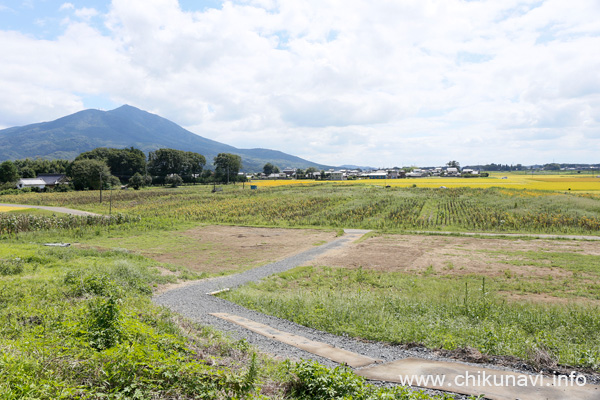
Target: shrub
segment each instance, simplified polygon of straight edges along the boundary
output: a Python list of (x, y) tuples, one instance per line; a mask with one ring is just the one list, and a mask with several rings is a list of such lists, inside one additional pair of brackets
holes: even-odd
[(121, 336), (120, 309), (119, 307), (121, 300), (115, 296), (110, 296), (106, 298), (98, 297), (90, 300), (88, 304), (88, 314), (84, 321), (84, 325), (86, 330), (86, 335), (89, 341), (90, 346), (96, 350), (101, 351), (112, 347), (119, 343)]
[(179, 186), (183, 183), (183, 179), (177, 174), (174, 174), (167, 177), (166, 176), (165, 183), (167, 184), (174, 188)]
[(20, 258), (16, 258), (11, 260), (0, 259), (0, 275), (15, 275), (19, 274), (23, 271), (24, 267), (24, 263)]

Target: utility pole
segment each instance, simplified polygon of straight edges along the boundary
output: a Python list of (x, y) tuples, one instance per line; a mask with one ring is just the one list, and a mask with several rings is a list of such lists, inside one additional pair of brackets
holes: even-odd
[(100, 203), (102, 203), (102, 172), (99, 173), (100, 183)]

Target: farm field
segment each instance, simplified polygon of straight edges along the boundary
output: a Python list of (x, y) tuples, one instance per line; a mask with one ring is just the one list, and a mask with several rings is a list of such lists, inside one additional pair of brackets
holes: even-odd
[(105, 237), (88, 238), (82, 246), (102, 249), (113, 248), (117, 245), (120, 249), (135, 252), (162, 263), (179, 266), (202, 276), (213, 276), (238, 272), (276, 261), (327, 242), (335, 238), (336, 232), (310, 229), (287, 229), (205, 225), (174, 231), (158, 231), (146, 233), (124, 234), (116, 232)]
[(332, 333), (403, 345), (418, 345), (460, 353), (469, 348), (479, 353), (480, 361), (499, 356), (524, 360), (535, 369), (553, 370), (560, 364), (600, 372), (600, 252), (596, 242), (497, 239), (395, 235), (369, 237), (335, 253), (316, 259), (309, 266), (297, 268), (254, 284), (250, 284), (219, 296), (252, 309)]
[[(600, 236), (600, 194), (591, 186), (577, 190), (577, 180), (567, 189), (540, 190), (533, 187), (499, 187), (427, 187), (415, 180), (399, 180), (412, 186), (384, 188), (381, 182), (316, 182), (308, 184), (265, 185), (251, 191), (248, 184), (223, 187), (223, 192), (211, 193), (212, 185), (107, 192), (101, 205), (96, 192), (36, 193), (2, 197), (1, 202), (37, 205), (55, 205), (108, 214), (111, 195), (111, 218), (63, 216), (38, 210), (14, 210), (0, 213), (0, 257), (10, 271), (16, 258), (25, 260), (17, 273), (0, 276), (3, 289), (0, 301), (25, 319), (42, 313), (45, 307), (64, 308), (74, 315), (64, 319), (71, 327), (79, 321), (75, 315), (110, 297), (105, 294), (93, 293), (65, 302), (40, 302), (45, 292), (33, 290), (29, 283), (44, 282), (51, 292), (64, 283), (70, 271), (80, 271), (85, 279), (122, 283), (138, 275), (146, 288), (158, 288), (204, 277), (241, 271), (329, 241), (344, 228), (371, 229), (375, 231), (347, 249), (259, 284), (242, 287), (223, 296), (243, 305), (327, 331), (408, 346), (414, 344), (447, 351), (476, 350), (482, 358), (517, 357), (536, 369), (565, 364), (584, 370), (600, 372), (600, 285), (600, 251), (596, 241), (466, 237), (412, 234), (417, 231), (584, 235)], [(43, 341), (26, 350), (18, 342), (40, 334), (36, 327), (27, 325), (15, 331), (13, 366), (23, 361), (18, 354), (26, 354), (28, 364)], [(72, 253), (44, 250), (49, 266), (33, 257), (32, 248), (46, 242), (70, 242)], [(133, 297), (121, 297), (123, 315), (135, 315), (138, 307), (147, 308), (151, 294), (143, 291)], [(228, 354), (236, 354), (238, 344), (222, 344), (209, 333), (198, 331), (193, 349), (208, 354), (201, 346), (233, 348)], [(286, 390), (284, 377), (275, 382), (266, 378), (251, 387), (274, 386), (274, 398)], [(242, 380), (247, 370), (238, 364), (223, 374)], [(243, 365), (248, 366), (252, 351), (242, 348)], [(576, 179), (572, 176), (544, 176), (538, 179)], [(554, 180), (537, 180), (537, 184), (550, 188)], [(276, 375), (271, 365), (258, 376)], [(26, 307), (38, 301), (40, 305), (32, 315)], [(172, 334), (180, 334), (178, 326), (167, 324)], [(113, 254), (116, 259), (102, 259), (98, 254)], [(148, 316), (148, 321), (163, 326), (154, 316)], [(53, 314), (43, 318), (53, 322), (58, 318)], [(72, 381), (53, 385), (81, 385)], [(127, 326), (138, 322), (124, 317)], [(116, 267), (125, 261), (126, 271)], [(14, 323), (1, 329), (16, 329)]]
[[(64, 206), (105, 214), (123, 215), (132, 223), (111, 225), (109, 230), (141, 231), (174, 230), (200, 223), (256, 226), (331, 229), (349, 228), (372, 229), (388, 232), (401, 232), (431, 230), (465, 232), (551, 233), (597, 235), (600, 231), (600, 194), (523, 189), (458, 187), (452, 188), (390, 187), (356, 184), (321, 183), (309, 186), (295, 185), (266, 187), (251, 191), (248, 186), (231, 185), (222, 192), (211, 193), (211, 186), (192, 186), (175, 189), (155, 188), (138, 191), (120, 191), (113, 194), (111, 204), (106, 200), (100, 205), (97, 192), (33, 193), (15, 196), (4, 196), (2, 201)], [(19, 230), (4, 213), (0, 215), (0, 230), (15, 232)], [(80, 229), (77, 235), (85, 235)]]
[[(484, 188), (495, 187), (511, 189), (547, 190), (556, 191), (567, 191), (600, 192), (600, 175), (582, 174), (555, 174), (551, 175), (541, 174), (534, 175), (523, 173), (491, 173), (489, 177), (475, 178), (443, 177), (434, 177), (399, 179), (370, 180), (366, 179), (339, 181), (334, 183), (338, 185), (365, 185), (401, 187), (411, 187), (415, 184), (419, 187), (436, 188), (443, 186), (450, 188), (463, 187)], [(269, 187), (287, 185), (331, 184), (331, 181), (307, 181), (285, 180), (254, 180), (249, 184), (261, 187)]]
[[(382, 398), (399, 399), (445, 399), (449, 397), (424, 394), (400, 387), (392, 388), (374, 387), (344, 368), (333, 370), (312, 362), (293, 363), (277, 361), (267, 355), (259, 353), (244, 340), (233, 340), (210, 328), (196, 324), (153, 304), (151, 300), (153, 289), (185, 279), (198, 279), (198, 274), (121, 250), (106, 250), (82, 249), (75, 247), (51, 247), (4, 236), (0, 243), (0, 399), (63, 399), (86, 398), (127, 399), (174, 398), (239, 399), (299, 399), (314, 398), (320, 393), (340, 393), (358, 399)], [(44, 232), (43, 238), (60, 239), (61, 229), (56, 229), (53, 237)], [(30, 231), (28, 239), (36, 237)]]

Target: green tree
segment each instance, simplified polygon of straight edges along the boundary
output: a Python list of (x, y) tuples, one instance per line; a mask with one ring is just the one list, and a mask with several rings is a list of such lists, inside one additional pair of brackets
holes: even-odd
[(457, 168), (460, 172), (460, 165), (458, 161), (454, 160), (450, 161), (445, 165), (450, 168)]
[(34, 170), (30, 167), (25, 167), (20, 170), (20, 176), (23, 178), (35, 178), (36, 176), (36, 174)]
[(141, 187), (145, 186), (145, 180), (143, 176), (138, 172), (136, 172), (129, 180), (129, 186), (138, 191)]
[(214, 159), (215, 171), (216, 179), (228, 183), (237, 180), (237, 175), (240, 170), (242, 166), (242, 162), (240, 156), (228, 153), (219, 153)]
[(70, 168), (70, 174), (74, 188), (78, 190), (90, 189), (97, 190), (101, 188), (101, 182), (103, 187), (107, 187), (111, 176), (109, 169), (105, 162), (93, 159), (81, 159), (73, 162)]
[(205, 157), (201, 154), (172, 149), (160, 149), (149, 153), (148, 170), (153, 176), (160, 177), (163, 181), (168, 175), (177, 174), (184, 177), (189, 181), (201, 174), (206, 161)]
[(263, 173), (266, 175), (270, 175), (273, 173), (279, 172), (279, 168), (271, 163), (269, 162), (267, 162), (263, 167)]
[(165, 183), (166, 183), (172, 187), (175, 188), (179, 186), (183, 183), (183, 179), (177, 174), (173, 174), (166, 177)]
[(104, 161), (110, 169), (112, 175), (124, 180), (127, 180), (133, 176), (136, 172), (142, 174), (146, 171), (146, 156), (141, 150), (131, 147), (129, 148), (122, 149), (110, 148), (97, 148), (91, 151), (83, 153), (76, 157), (74, 161), (85, 159), (92, 159)]
[(544, 170), (557, 171), (559, 171), (561, 168), (560, 164), (556, 163), (551, 163), (549, 164), (545, 164), (543, 167)]
[(314, 167), (308, 167), (305, 172), (306, 177), (310, 178), (314, 178), (315, 174), (318, 173), (318, 169)]
[(17, 168), (15, 164), (11, 161), (4, 161), (0, 166), (0, 182), (4, 183), (7, 182), (14, 182), (18, 181), (19, 177), (19, 173)]

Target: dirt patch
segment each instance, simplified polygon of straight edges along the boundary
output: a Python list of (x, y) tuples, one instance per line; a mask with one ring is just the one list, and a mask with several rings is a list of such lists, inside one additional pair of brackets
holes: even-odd
[[(322, 265), (349, 268), (359, 268), (388, 272), (400, 272), (444, 276), (464, 276), (471, 275), (484, 276), (501, 280), (519, 279), (524, 280), (564, 281), (573, 278), (573, 272), (538, 260), (533, 264), (514, 256), (515, 252), (543, 252), (574, 253), (588, 255), (600, 255), (599, 246), (596, 242), (577, 241), (502, 239), (443, 236), (405, 235), (385, 235), (371, 237), (322, 256), (314, 260), (311, 264), (317, 266)], [(532, 294), (530, 300), (551, 301), (557, 297)], [(523, 300), (529, 295), (519, 296)]]
[(283, 259), (313, 247), (335, 239), (336, 233), (317, 230), (281, 229), (229, 226), (204, 226), (177, 233), (182, 238), (181, 245), (172, 250), (161, 252), (144, 252), (145, 255), (158, 261), (184, 266), (194, 271), (216, 274), (243, 270)]

